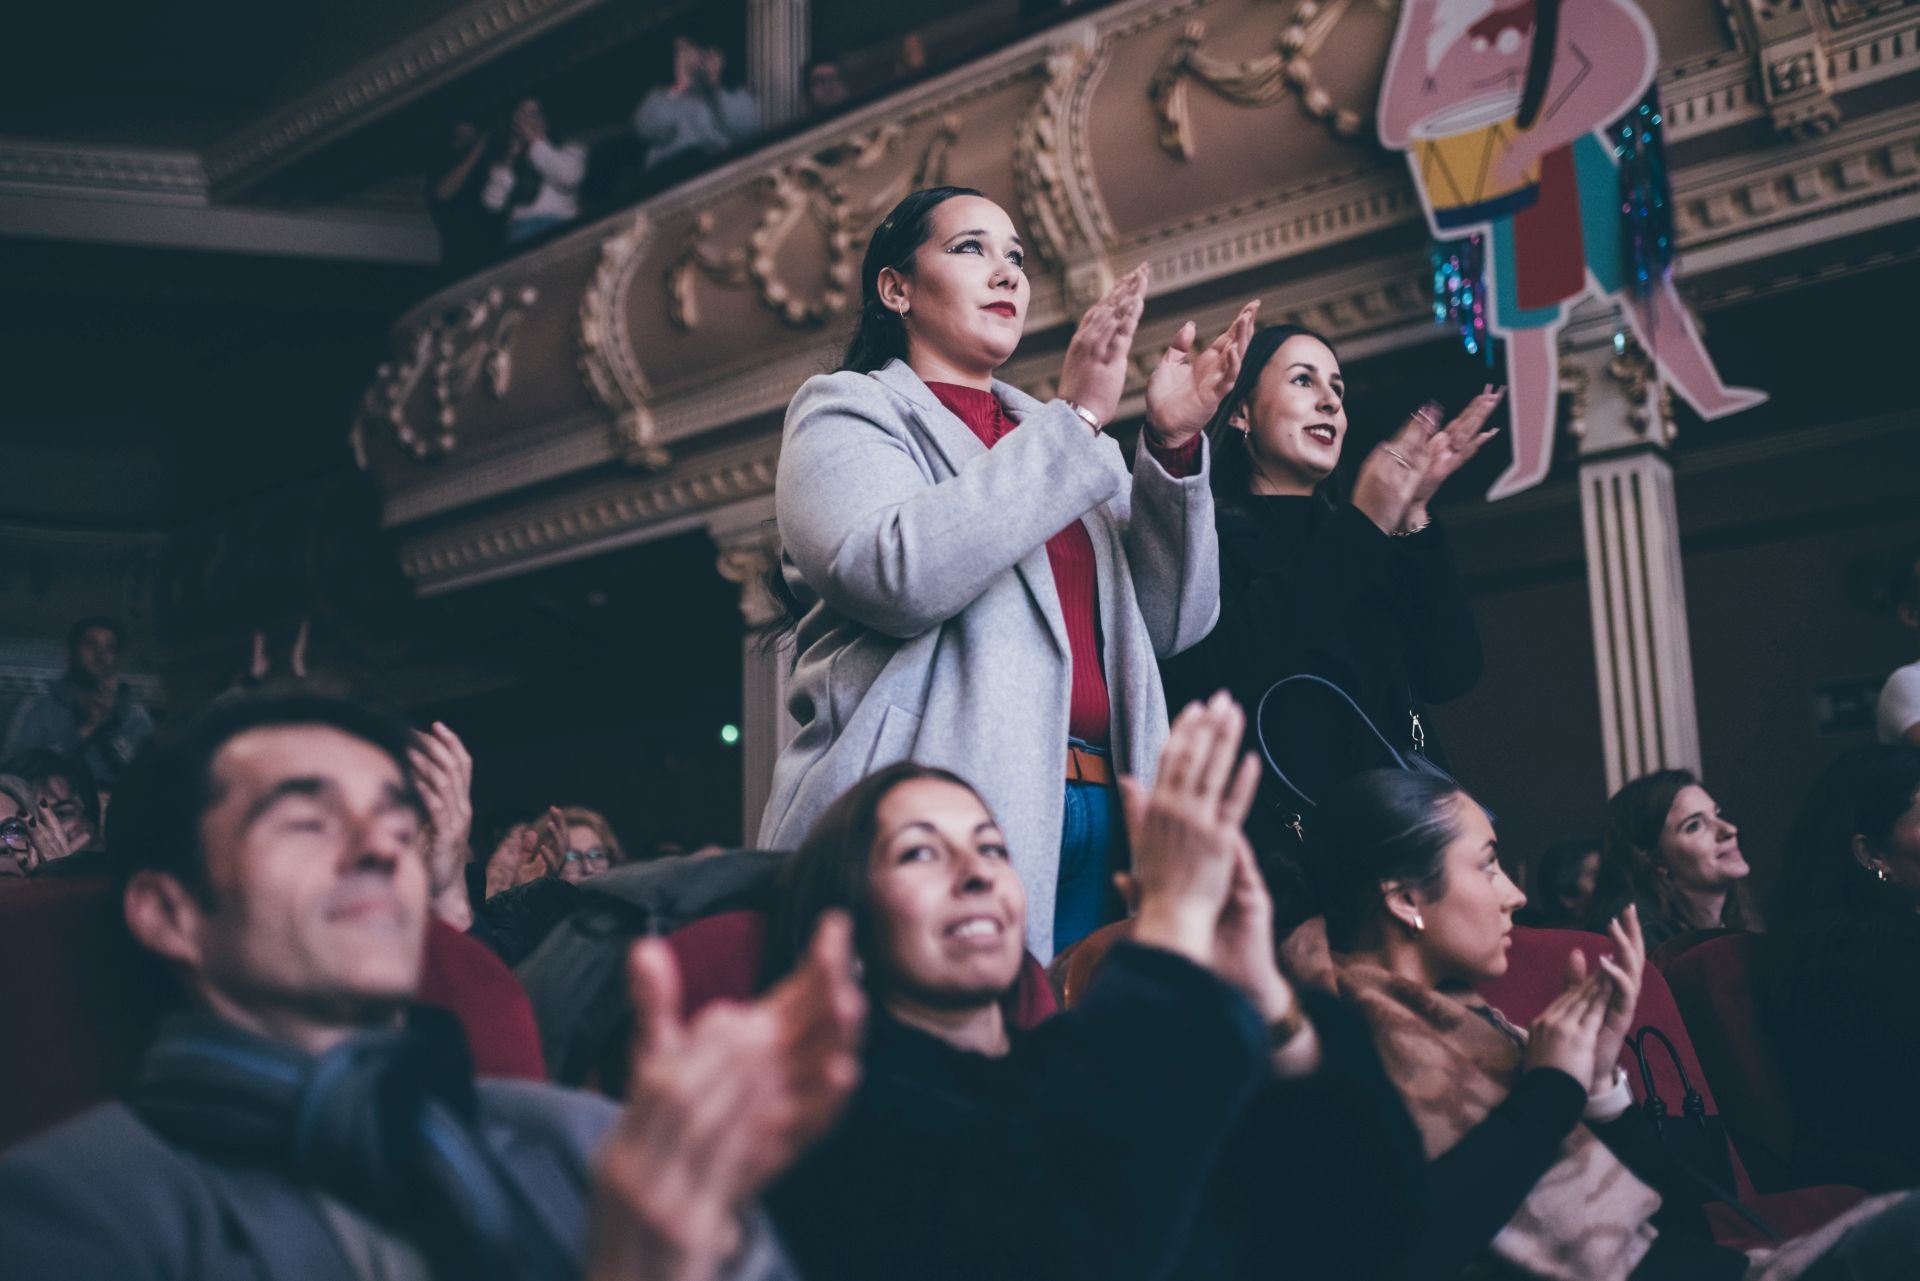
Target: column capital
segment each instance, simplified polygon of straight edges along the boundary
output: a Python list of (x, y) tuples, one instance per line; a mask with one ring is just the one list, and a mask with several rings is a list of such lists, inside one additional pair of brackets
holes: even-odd
[(1582, 341), (1568, 345), (1562, 356), (1559, 391), (1567, 398), (1567, 424), (1583, 458), (1644, 449), (1664, 451), (1676, 438), (1671, 389), (1631, 329), (1619, 327), (1592, 342), (1593, 331), (1584, 332)]
[(777, 537), (773, 531), (744, 531), (720, 542), (715, 566), (722, 577), (740, 586), (740, 609), (745, 622), (752, 628), (765, 627), (779, 620), (786, 611), (768, 587), (768, 577), (779, 563), (780, 549)]

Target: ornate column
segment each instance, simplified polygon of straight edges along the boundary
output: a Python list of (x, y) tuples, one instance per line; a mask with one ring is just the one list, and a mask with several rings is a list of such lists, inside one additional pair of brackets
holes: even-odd
[(770, 498), (725, 510), (709, 527), (719, 547), (717, 566), (722, 576), (740, 586), (740, 608), (748, 630), (742, 642), (742, 792), (743, 841), (749, 845), (754, 843), (770, 789), (775, 760), (798, 728), (786, 708), (793, 655), (791, 639), (770, 644), (760, 630), (780, 618), (782, 610), (765, 586), (766, 576), (778, 562), (779, 550), (772, 528)]
[(810, 8), (808, 0), (748, 0), (748, 30), (747, 37), (748, 83), (759, 103), (763, 127), (774, 129), (799, 119), (806, 111), (804, 68), (810, 54)]
[(1649, 771), (1673, 766), (1700, 771), (1700, 751), (1673, 474), (1667, 451), (1674, 435), (1669, 392), (1650, 360), (1610, 307), (1568, 325), (1563, 339), (1562, 389), (1571, 399), (1570, 428), (1580, 444), (1579, 482), (1608, 792)]

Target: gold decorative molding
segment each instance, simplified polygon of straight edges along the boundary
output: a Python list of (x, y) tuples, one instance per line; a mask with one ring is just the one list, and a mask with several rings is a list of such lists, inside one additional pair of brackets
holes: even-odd
[(425, 590), (440, 590), (524, 561), (565, 559), (588, 554), (600, 547), (634, 541), (634, 534), (682, 518), (692, 517), (772, 492), (777, 467), (778, 437), (770, 435), (708, 458), (682, 461), (670, 472), (655, 476), (630, 476), (484, 522), (434, 532), (407, 543), (400, 556), (403, 573)]
[[(350, 436), (358, 463), (366, 467), (366, 424), (378, 422), (391, 429), (396, 445), (417, 463), (451, 454), (457, 445), (458, 405), (485, 376), (487, 391), (495, 401), (505, 400), (513, 382), (512, 343), (525, 313), (539, 301), (539, 290), (524, 283), (510, 291), (497, 285), (432, 318), (413, 333), (407, 359), (382, 364), (363, 399)], [(421, 384), (431, 378), (435, 421), (425, 428), (414, 422), (410, 409)]]
[(746, 538), (730, 540), (722, 544), (715, 567), (722, 578), (741, 587), (739, 605), (743, 619), (749, 628), (763, 628), (781, 620), (787, 612), (768, 587), (768, 578), (779, 562), (781, 553), (777, 536), (770, 531), (757, 531)]
[(1654, 363), (1631, 332), (1624, 329), (1616, 338), (1615, 353), (1605, 364), (1606, 374), (1624, 390), (1629, 405), (1628, 418), (1637, 434), (1663, 446), (1671, 444), (1678, 431), (1673, 417), (1671, 389), (1659, 375)]
[[(685, 246), (665, 273), (668, 320), (681, 332), (694, 332), (701, 323), (695, 288), (697, 275), (720, 287), (738, 289), (753, 285), (762, 304), (790, 328), (813, 329), (846, 312), (851, 293), (859, 287), (857, 257), (866, 236), (892, 206), (911, 191), (945, 182), (949, 154), (958, 138), (963, 119), (955, 112), (939, 119), (913, 170), (903, 170), (868, 201), (854, 202), (843, 189), (844, 177), (877, 170), (890, 156), (906, 132), (902, 126), (891, 123), (780, 168), (761, 180), (761, 197), (767, 206), (744, 247), (718, 252), (707, 243), (715, 224), (711, 207), (697, 214)], [(827, 260), (819, 296), (804, 299), (780, 276), (776, 256), (802, 223), (811, 223), (822, 236)]]
[(1066, 123), (1067, 105), (1074, 88), (1089, 68), (1090, 58), (1083, 48), (1069, 48), (1050, 57), (1046, 65), (1047, 84), (1032, 109), (1017, 128), (1014, 144), (1015, 195), (1033, 250), (1045, 263), (1057, 269), (1064, 268), (1075, 252), (1087, 246), (1087, 235), (1076, 217), (1068, 187)]
[(1300, 0), (1282, 31), (1279, 52), (1284, 61), (1284, 73), (1289, 87), (1296, 91), (1307, 114), (1327, 125), (1338, 138), (1355, 139), (1372, 134), (1374, 109), (1370, 100), (1358, 108), (1339, 104), (1331, 91), (1318, 82), (1313, 71), (1313, 59), (1330, 41), (1336, 28), (1357, 8), (1376, 9), (1385, 25), (1384, 35), (1390, 41), (1399, 8), (1395, 0)]
[(1839, 123), (1840, 110), (1835, 98), (1824, 34), (1802, 0), (1745, 0), (1748, 16), (1756, 39), (1762, 97), (1775, 130), (1795, 136), (1818, 135), (1829, 131)]
[(1146, 89), (1155, 114), (1158, 140), (1162, 148), (1179, 160), (1190, 161), (1196, 154), (1188, 110), (1188, 87), (1194, 80), (1233, 104), (1248, 107), (1267, 106), (1281, 100), (1289, 90), (1285, 79), (1286, 59), (1279, 49), (1243, 63), (1231, 64), (1200, 52), (1208, 31), (1205, 22), (1198, 19), (1188, 20)]
[(1566, 434), (1576, 442), (1586, 437), (1591, 375), (1587, 369), (1570, 361), (1562, 361), (1559, 366), (1557, 390), (1563, 402), (1561, 418)]
[(616, 442), (627, 462), (653, 469), (665, 467), (670, 458), (659, 442), (651, 406), (652, 392), (631, 337), (626, 301), (636, 272), (652, 235), (652, 223), (646, 212), (636, 214), (602, 241), (598, 261), (583, 295), (576, 320), (577, 364), (597, 402), (613, 415)]

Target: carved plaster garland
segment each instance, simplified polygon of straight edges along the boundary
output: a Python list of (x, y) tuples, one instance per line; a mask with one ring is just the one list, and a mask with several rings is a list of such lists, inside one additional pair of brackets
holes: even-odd
[[(762, 304), (791, 328), (816, 329), (846, 311), (857, 282), (857, 255), (866, 233), (908, 192), (944, 182), (949, 155), (959, 135), (961, 116), (950, 114), (940, 118), (914, 169), (896, 176), (867, 201), (853, 201), (842, 186), (846, 178), (874, 170), (887, 160), (906, 133), (900, 124), (883, 125), (842, 145), (793, 162), (762, 179), (760, 196), (767, 206), (745, 245), (730, 251), (715, 250), (709, 242), (715, 224), (712, 208), (697, 214), (683, 249), (666, 271), (668, 321), (683, 332), (694, 332), (702, 322), (695, 287), (697, 275), (725, 288), (754, 287)], [(803, 298), (781, 276), (777, 257), (800, 225), (810, 221), (822, 236), (827, 258), (823, 287), (815, 298)]]
[(643, 211), (602, 242), (600, 260), (582, 297), (576, 328), (579, 367), (597, 401), (615, 417), (615, 437), (627, 462), (655, 470), (666, 467), (671, 457), (657, 439), (657, 425), (651, 410), (652, 390), (637, 357), (624, 302), (653, 232), (650, 218)]
[(1046, 64), (1047, 83), (1031, 112), (1022, 120), (1015, 134), (1013, 171), (1016, 199), (1034, 252), (1051, 267), (1064, 268), (1075, 251), (1087, 246), (1087, 237), (1074, 213), (1067, 180), (1065, 147), (1067, 105), (1076, 83), (1090, 63), (1085, 49), (1075, 48), (1055, 53)]
[[(390, 428), (399, 447), (417, 462), (445, 456), (457, 447), (457, 404), (469, 394), (484, 374), (489, 394), (497, 402), (507, 397), (512, 381), (511, 345), (523, 318), (540, 297), (533, 285), (522, 285), (510, 293), (497, 285), (457, 306), (444, 310), (413, 332), (408, 358), (397, 364), (388, 361), (377, 368), (375, 381), (365, 394), (350, 435), (357, 461), (365, 468), (365, 424), (378, 421)], [(430, 428), (417, 426), (408, 412), (421, 382), (431, 376), (436, 417)]]
[(1356, 4), (1379, 11), (1386, 19), (1385, 36), (1390, 39), (1395, 6), (1391, 0), (1301, 0), (1287, 17), (1274, 52), (1235, 65), (1200, 52), (1208, 31), (1204, 21), (1189, 19), (1149, 84), (1147, 93), (1153, 106), (1160, 146), (1179, 160), (1190, 161), (1196, 152), (1188, 106), (1188, 86), (1195, 81), (1232, 103), (1246, 107), (1269, 106), (1296, 92), (1306, 112), (1344, 139), (1359, 138), (1372, 130), (1371, 112), (1340, 105), (1314, 78), (1312, 60)]

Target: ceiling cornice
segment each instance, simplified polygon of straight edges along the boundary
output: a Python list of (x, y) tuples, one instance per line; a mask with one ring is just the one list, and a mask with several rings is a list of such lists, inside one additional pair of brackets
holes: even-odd
[(602, 6), (607, 0), (479, 0), (395, 44), (258, 122), (211, 146), (205, 154), (205, 168), (213, 195), (224, 197), (245, 189), (319, 146), (393, 110), (432, 89), (489, 62), (555, 25)]
[(205, 200), (209, 183), (200, 155), (190, 150), (89, 146), (0, 137), (0, 187), (69, 191), (136, 193), (149, 197), (175, 197), (187, 200)]

